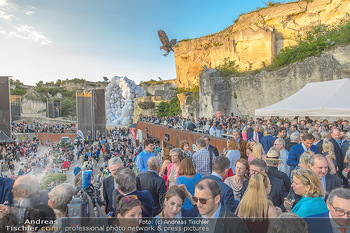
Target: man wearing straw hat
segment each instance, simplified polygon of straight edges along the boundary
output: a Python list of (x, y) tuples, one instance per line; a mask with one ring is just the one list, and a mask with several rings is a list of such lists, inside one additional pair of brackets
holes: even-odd
[(291, 184), (290, 180), (286, 174), (285, 173), (278, 170), (278, 166), (281, 161), (282, 161), (279, 156), (279, 149), (276, 147), (271, 147), (271, 148), (267, 153), (265, 160), (267, 164), (268, 168), (268, 170), (267, 174), (270, 176), (272, 176), (282, 180), (287, 191), (289, 192), (290, 190)]

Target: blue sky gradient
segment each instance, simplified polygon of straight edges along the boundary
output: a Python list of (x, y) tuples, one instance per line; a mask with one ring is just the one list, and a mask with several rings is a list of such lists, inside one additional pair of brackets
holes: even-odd
[(179, 41), (186, 38), (196, 38), (221, 31), (233, 23), (240, 13), (247, 13), (259, 7), (264, 7), (266, 1), (255, 0), (237, 1), (220, 0), (216, 1), (202, 0), (180, 0), (174, 1), (156, 0), (23, 0), (0, 0), (0, 76), (9, 75), (27, 84), (33, 85), (40, 80), (46, 82), (76, 78), (82, 78), (92, 81), (103, 81), (102, 77), (126, 76), (137, 83), (160, 77), (165, 80), (176, 78), (174, 54), (170, 53), (167, 57), (161, 55), (166, 52), (160, 50), (161, 43), (158, 38), (157, 32), (160, 28), (166, 32), (170, 40), (175, 38)]

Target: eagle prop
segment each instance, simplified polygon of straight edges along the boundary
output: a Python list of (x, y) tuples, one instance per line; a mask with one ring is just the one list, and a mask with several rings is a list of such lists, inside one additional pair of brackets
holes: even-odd
[(162, 49), (167, 53), (162, 55), (165, 56), (167, 56), (171, 51), (175, 52), (174, 51), (172, 47), (176, 45), (177, 41), (176, 39), (172, 39), (169, 43), (169, 40), (166, 34), (163, 30), (158, 30), (158, 35), (160, 40), (162, 44), (162, 46), (160, 48), (161, 51)]

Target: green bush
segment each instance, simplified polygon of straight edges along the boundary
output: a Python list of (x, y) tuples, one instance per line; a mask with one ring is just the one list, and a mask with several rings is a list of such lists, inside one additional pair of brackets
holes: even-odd
[(48, 174), (50, 175), (45, 175), (42, 179), (41, 189), (43, 190), (49, 187), (53, 187), (57, 185), (66, 181), (67, 179), (67, 175), (65, 174), (56, 174), (58, 175)]
[(306, 37), (300, 40), (298, 45), (285, 48), (280, 51), (275, 57), (272, 63), (268, 68), (273, 69), (285, 66), (292, 63), (305, 60), (305, 58), (313, 56), (321, 56), (322, 52), (326, 50), (331, 49), (338, 46), (350, 44), (350, 21), (346, 22), (336, 27), (322, 25), (314, 27), (311, 31), (308, 32)]
[(173, 116), (181, 114), (181, 111), (179, 99), (176, 97), (177, 98), (173, 98), (170, 102), (163, 102), (159, 103), (156, 107), (156, 112), (158, 117)]

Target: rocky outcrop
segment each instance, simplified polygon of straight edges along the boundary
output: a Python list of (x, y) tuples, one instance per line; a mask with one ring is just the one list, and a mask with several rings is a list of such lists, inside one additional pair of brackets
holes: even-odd
[[(350, 46), (345, 46), (322, 54), (320, 57), (310, 57), (301, 62), (294, 63), (276, 71), (263, 71), (255, 75), (250, 75), (242, 77), (234, 77), (228, 80), (229, 85), (226, 84), (224, 79), (213, 69), (207, 69), (200, 74), (200, 112), (201, 116), (209, 117), (216, 114), (219, 111), (226, 115), (233, 113), (236, 115), (249, 116), (253, 116), (256, 109), (268, 106), (278, 102), (294, 94), (310, 82), (316, 82), (348, 78), (350, 77)], [(316, 101), (314, 100), (304, 100), (307, 101)]]
[[(143, 116), (155, 116), (156, 114), (155, 109), (156, 111), (156, 107), (155, 106), (164, 100), (162, 99), (158, 96), (148, 96), (146, 97), (135, 98), (134, 101), (134, 112), (133, 123), (136, 123), (142, 115)], [(141, 101), (143, 103), (154, 102), (154, 106), (153, 104), (146, 104), (146, 105), (150, 106), (150, 107), (146, 109), (143, 107), (145, 104), (140, 104)]]
[(145, 91), (154, 96), (159, 96), (164, 100), (170, 100), (173, 98), (174, 98), (176, 92), (175, 89), (177, 88), (176, 81), (174, 78), (173, 80), (157, 81), (159, 82), (154, 81), (154, 84), (148, 84), (147, 82), (139, 85), (145, 90)]
[(240, 71), (253, 70), (269, 65), (273, 59), (275, 54), (285, 47), (296, 44), (300, 36), (303, 36), (313, 26), (321, 24), (332, 25), (336, 24), (345, 17), (350, 10), (350, 1), (346, 0), (315, 0), (312, 2), (302, 1), (294, 2), (259, 10), (240, 16), (235, 24), (218, 33), (195, 39), (183, 41), (174, 47), (177, 78), (177, 87), (190, 88), (199, 84), (199, 75), (202, 71), (205, 64), (208, 68), (214, 68), (229, 61), (233, 61)]

